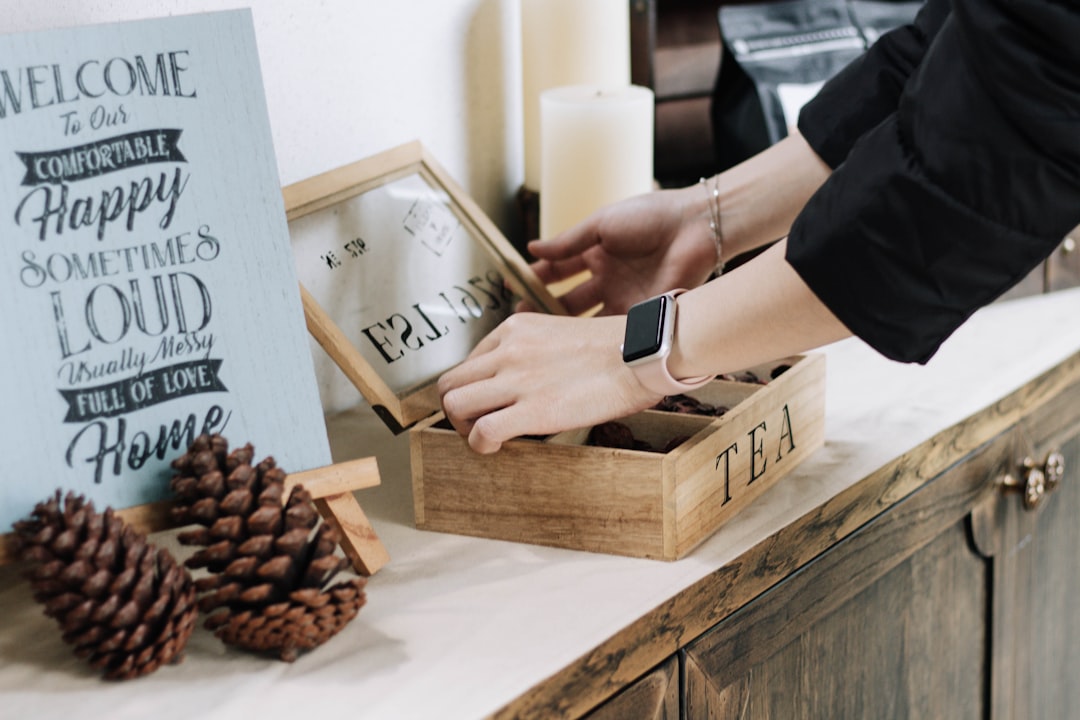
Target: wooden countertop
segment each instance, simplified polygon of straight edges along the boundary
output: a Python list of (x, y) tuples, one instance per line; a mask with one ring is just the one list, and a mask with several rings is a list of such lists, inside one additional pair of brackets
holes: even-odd
[[(368, 583), (369, 602), (357, 619), (328, 644), (290, 665), (228, 650), (201, 627), (193, 634), (185, 662), (136, 681), (106, 684), (74, 657), (11, 567), (0, 569), (0, 704), (5, 716), (44, 718), (253, 718), (268, 720), (337, 715), (352, 718), (414, 718), (545, 717), (582, 714), (753, 597), (1001, 431), (1080, 376), (1080, 289), (993, 305), (976, 314), (925, 367), (890, 363), (853, 339), (827, 347), (826, 446), (685, 559), (675, 562), (634, 559), (416, 531), (413, 527), (407, 437), (392, 437), (369, 410), (362, 409), (329, 418), (336, 460), (377, 455), (384, 483), (357, 496), (391, 554), (391, 562)], [(175, 547), (171, 532), (153, 538), (185, 556), (189, 550)]]

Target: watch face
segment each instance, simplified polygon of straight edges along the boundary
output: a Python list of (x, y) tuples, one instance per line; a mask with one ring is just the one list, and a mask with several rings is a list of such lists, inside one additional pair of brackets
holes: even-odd
[(663, 343), (664, 320), (669, 308), (670, 298), (664, 294), (633, 306), (628, 313), (623, 348), (623, 360), (628, 363), (657, 354), (661, 350)]

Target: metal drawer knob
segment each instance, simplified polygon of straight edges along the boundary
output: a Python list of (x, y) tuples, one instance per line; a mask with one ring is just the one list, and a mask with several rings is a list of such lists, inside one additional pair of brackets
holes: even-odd
[(1065, 470), (1065, 460), (1063, 454), (1055, 451), (1049, 454), (1044, 464), (1044, 471), (1046, 478), (1046, 482), (1047, 490), (1051, 491), (1057, 488), (1064, 476)]
[(1020, 464), (1020, 478), (1015, 477), (1011, 472), (1002, 479), (1002, 484), (1005, 490), (1017, 491), (1022, 494), (1023, 507), (1027, 510), (1034, 510), (1041, 504), (1047, 493), (1057, 488), (1065, 474), (1064, 457), (1059, 451), (1050, 453), (1041, 467), (1030, 457), (1025, 458)]

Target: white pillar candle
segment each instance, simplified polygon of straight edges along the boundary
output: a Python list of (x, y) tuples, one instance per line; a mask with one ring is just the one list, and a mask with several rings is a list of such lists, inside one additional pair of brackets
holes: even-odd
[(544, 90), (565, 85), (589, 84), (601, 86), (620, 86), (630, 84), (630, 50), (629, 3), (625, 0), (521, 0), (523, 80), (523, 112), (525, 159), (525, 187), (536, 192), (541, 187), (540, 131), (540, 95)]
[(580, 85), (555, 88), (544, 92), (541, 97), (542, 159), (542, 180), (540, 194), (540, 236), (549, 238), (577, 223), (602, 206), (652, 190), (653, 179), (654, 96), (650, 89), (629, 85), (613, 88)]

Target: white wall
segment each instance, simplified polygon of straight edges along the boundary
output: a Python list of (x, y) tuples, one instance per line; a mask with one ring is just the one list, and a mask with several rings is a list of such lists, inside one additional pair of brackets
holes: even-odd
[[(252, 9), (281, 184), (288, 184), (418, 138), (512, 241), (520, 234), (512, 200), (523, 179), (521, 126), (520, 15), (516, 0), (0, 0), (0, 33), (248, 7)], [(318, 351), (314, 354), (325, 406), (330, 410), (354, 404), (360, 397)]]

